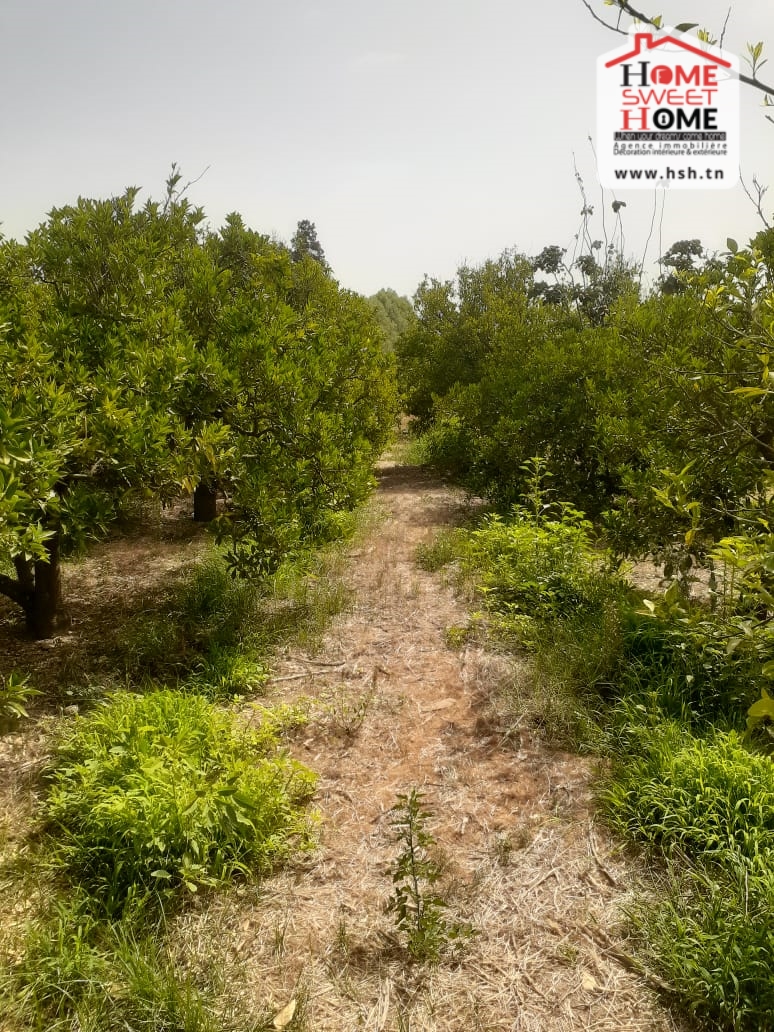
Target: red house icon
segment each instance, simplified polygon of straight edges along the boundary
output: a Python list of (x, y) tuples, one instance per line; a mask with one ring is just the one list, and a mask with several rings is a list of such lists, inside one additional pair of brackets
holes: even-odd
[(667, 44), (671, 44), (700, 57), (705, 61), (728, 68), (732, 67), (731, 62), (714, 56), (696, 47), (681, 39), (671, 36), (662, 36), (655, 39), (651, 33), (636, 33), (634, 37), (635, 49), (628, 53), (613, 59), (605, 63), (605, 67), (609, 68), (642, 55), (644, 50), (650, 51)]

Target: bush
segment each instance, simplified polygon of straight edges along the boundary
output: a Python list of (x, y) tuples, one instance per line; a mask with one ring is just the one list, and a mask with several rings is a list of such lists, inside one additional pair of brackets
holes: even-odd
[(551, 621), (598, 612), (620, 596), (624, 583), (605, 567), (605, 556), (594, 549), (591, 539), (591, 525), (574, 509), (562, 505), (554, 518), (538, 517), (522, 507), (515, 507), (509, 520), (505, 521), (498, 515), (487, 517), (482, 527), (469, 535), (464, 550), (463, 565), (480, 573), (480, 588), (493, 608), (516, 615), (521, 614), (541, 621)]
[(142, 696), (118, 695), (86, 717), (76, 720), (57, 750), (44, 814), (51, 839), (52, 860), (95, 895), (106, 912), (119, 912), (128, 901), (171, 896), (183, 885), (191, 891), (223, 882), (235, 874), (264, 871), (288, 855), (294, 845), (308, 842), (309, 820), (300, 807), (311, 795), (315, 780), (310, 770), (277, 751), (276, 728), (268, 722), (256, 732), (236, 725), (235, 720), (198, 696), (161, 691)]
[[(728, 726), (739, 725), (747, 709), (759, 694), (761, 667), (752, 635), (742, 636), (736, 623), (713, 614), (701, 603), (670, 605), (661, 600), (650, 613), (631, 610), (625, 616), (623, 634), (626, 665), (620, 682), (623, 694), (645, 695), (656, 700), (664, 715), (705, 727), (718, 722)], [(729, 646), (736, 638), (738, 644), (733, 649)]]
[(774, 860), (774, 762), (767, 756), (754, 753), (747, 749), (736, 732), (717, 732), (707, 739), (696, 738), (676, 722), (663, 722), (651, 728), (640, 727), (635, 736), (640, 740), (629, 742), (635, 749), (622, 755), (602, 796), (610, 821), (624, 833), (659, 844), (668, 853), (676, 848), (707, 861), (716, 855), (722, 860), (730, 849), (751, 862), (765, 856)]

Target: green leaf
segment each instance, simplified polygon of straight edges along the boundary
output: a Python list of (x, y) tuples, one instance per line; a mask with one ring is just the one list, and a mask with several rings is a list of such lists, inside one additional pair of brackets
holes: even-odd
[[(752, 730), (757, 724), (766, 719), (774, 721), (774, 699), (763, 687), (761, 690), (761, 699), (751, 705), (747, 712), (747, 731)], [(770, 661), (764, 664), (763, 671), (764, 675), (768, 677), (774, 677), (774, 661)]]

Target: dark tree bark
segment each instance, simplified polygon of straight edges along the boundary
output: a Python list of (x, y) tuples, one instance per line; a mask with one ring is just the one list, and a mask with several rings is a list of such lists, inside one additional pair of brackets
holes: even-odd
[(39, 639), (52, 637), (69, 622), (62, 608), (62, 596), (59, 533), (47, 541), (46, 546), (48, 561), (37, 560), (34, 565), (35, 586), (30, 606), (27, 610), (27, 625), (34, 637)]
[(27, 629), (35, 639), (48, 639), (69, 625), (69, 619), (63, 607), (62, 597), (60, 553), (60, 541), (58, 532), (46, 542), (48, 561), (38, 560), (33, 562), (19, 556), (15, 557), (16, 579), (0, 574), (0, 592), (18, 604), (25, 612)]
[(216, 518), (216, 512), (217, 492), (214, 486), (203, 481), (201, 481), (194, 490), (194, 504), (193, 517), (195, 521), (202, 522), (210, 522)]

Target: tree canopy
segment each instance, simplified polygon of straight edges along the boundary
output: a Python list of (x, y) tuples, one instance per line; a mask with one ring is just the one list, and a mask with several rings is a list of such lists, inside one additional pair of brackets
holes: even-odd
[[(340, 288), (321, 264), (308, 257), (295, 264), (286, 248), (247, 228), (238, 213), (228, 216), (220, 232), (203, 231), (204, 214), (179, 195), (174, 169), (164, 199), (139, 205), (136, 187), (108, 200), (83, 199), (54, 211), (23, 243), (0, 242), (0, 558), (9, 564), (0, 575), (0, 591), (23, 607), (31, 631), (46, 636), (63, 624), (58, 558), (104, 532), (132, 494), (167, 499), (193, 490), (213, 501), (218, 491), (226, 502), (213, 527), (229, 546), (234, 572), (266, 573), (292, 551), (337, 535), (342, 513), (362, 499), (370, 484), (372, 459), (386, 441), (394, 410), (391, 362), (383, 347), (383, 335), (366, 300)], [(202, 506), (203, 519), (215, 516), (215, 508)]]

